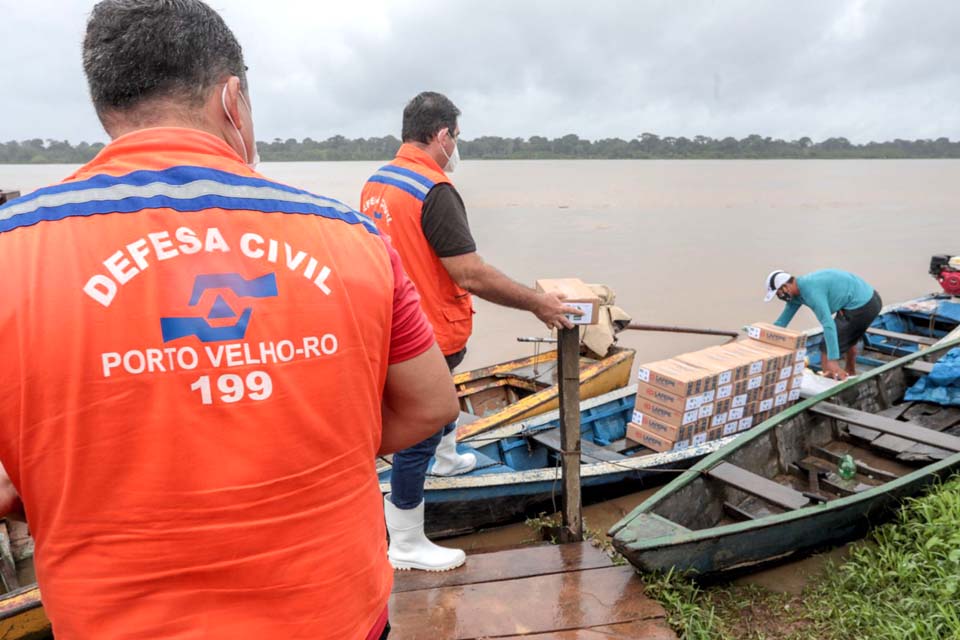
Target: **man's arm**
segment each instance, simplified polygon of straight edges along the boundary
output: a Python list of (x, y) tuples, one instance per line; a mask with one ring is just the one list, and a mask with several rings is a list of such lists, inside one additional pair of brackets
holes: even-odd
[(578, 309), (564, 305), (558, 296), (537, 291), (514, 281), (485, 261), (475, 252), (449, 257), (440, 257), (441, 262), (453, 280), (461, 287), (485, 300), (500, 305), (532, 312), (550, 328), (572, 328), (573, 324), (564, 316), (567, 314), (582, 315)]
[(435, 343), (429, 350), (413, 358), (396, 364), (391, 364), (388, 368), (382, 406), (382, 436), (379, 454), (384, 455), (409, 447), (437, 433), (445, 425), (454, 421), (459, 416), (459, 406), (451, 375), (442, 354)]
[(4, 467), (0, 463), (0, 517), (15, 517), (18, 519), (23, 519), (23, 506), (20, 500), (18, 492), (6, 472)]
[(774, 323), (775, 326), (786, 328), (792, 320), (801, 306), (800, 302), (796, 300), (791, 300), (786, 303), (784, 310)]

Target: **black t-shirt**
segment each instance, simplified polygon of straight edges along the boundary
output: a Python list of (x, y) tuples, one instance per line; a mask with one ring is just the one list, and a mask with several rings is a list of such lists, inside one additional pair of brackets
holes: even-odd
[(441, 258), (462, 255), (476, 251), (476, 245), (469, 227), (465, 206), (459, 194), (451, 184), (441, 183), (434, 186), (428, 193), (423, 202), (421, 222), (421, 226), (425, 237), (437, 256)]

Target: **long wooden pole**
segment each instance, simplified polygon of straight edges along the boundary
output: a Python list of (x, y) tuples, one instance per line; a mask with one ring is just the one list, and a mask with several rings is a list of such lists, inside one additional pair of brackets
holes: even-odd
[(558, 355), (560, 374), (559, 394), (563, 491), (562, 496), (562, 526), (560, 534), (560, 542), (581, 542), (583, 538), (580, 474), (581, 452), (581, 440), (579, 402), (579, 327), (568, 329), (560, 329), (558, 337), (559, 343)]
[(663, 332), (725, 336), (733, 338), (738, 338), (740, 334), (735, 331), (711, 329), (705, 329), (676, 326), (641, 324), (632, 323), (626, 326), (626, 329), (642, 331)]

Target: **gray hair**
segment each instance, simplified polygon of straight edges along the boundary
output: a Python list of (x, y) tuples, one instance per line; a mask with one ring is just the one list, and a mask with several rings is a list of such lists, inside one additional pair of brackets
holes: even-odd
[(246, 90), (246, 71), (240, 45), (219, 14), (199, 0), (103, 0), (96, 5), (88, 21), (83, 47), (83, 64), (95, 108), (102, 121), (106, 113), (130, 111), (153, 99), (168, 99), (188, 107), (198, 107), (204, 102), (210, 90), (228, 76), (239, 76), (242, 90)]

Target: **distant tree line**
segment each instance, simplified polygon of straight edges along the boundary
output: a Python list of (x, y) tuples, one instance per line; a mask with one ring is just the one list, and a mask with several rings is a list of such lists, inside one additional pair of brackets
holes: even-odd
[[(729, 137), (717, 139), (706, 136), (684, 137), (663, 137), (650, 133), (643, 133), (630, 140), (611, 138), (591, 141), (572, 134), (553, 139), (535, 135), (527, 139), (489, 136), (459, 142), (461, 155), (466, 159), (792, 159), (819, 158), (960, 158), (960, 141), (952, 142), (947, 138), (908, 140), (854, 144), (844, 137), (832, 137), (817, 143), (806, 137), (791, 141), (753, 135), (740, 139)], [(337, 135), (323, 141), (274, 138), (272, 142), (257, 142), (263, 161), (310, 161), (387, 160), (392, 158), (401, 143), (395, 136), (352, 139)], [(83, 163), (91, 159), (104, 145), (100, 143), (72, 145), (67, 141), (33, 139), (0, 143), (0, 163)]]

